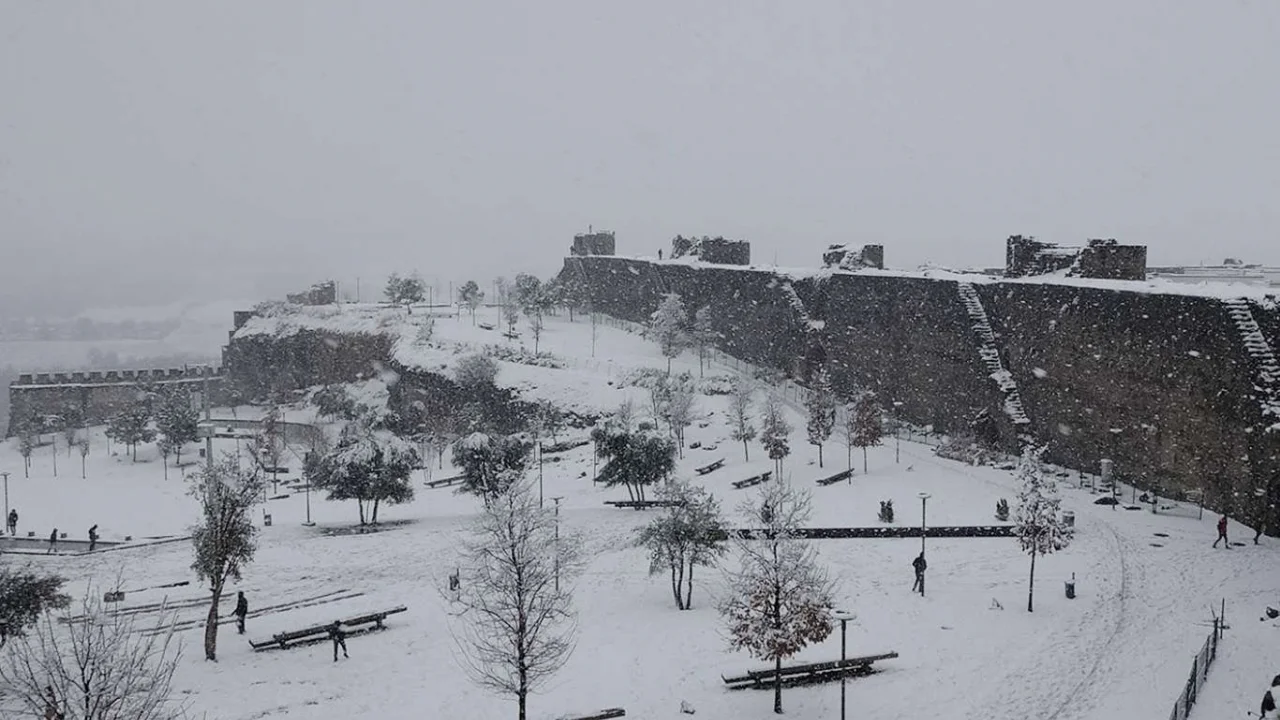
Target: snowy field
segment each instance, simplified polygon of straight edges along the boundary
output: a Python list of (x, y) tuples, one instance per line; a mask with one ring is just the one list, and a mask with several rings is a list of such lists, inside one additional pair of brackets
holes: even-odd
[[(1028, 560), (1012, 538), (928, 540), (928, 595), (911, 594), (911, 564), (921, 540), (815, 540), (838, 585), (837, 605), (860, 616), (849, 628), (849, 654), (900, 653), (877, 673), (848, 684), (850, 716), (883, 720), (929, 716), (1013, 720), (1166, 718), (1209, 629), (1210, 609), (1225, 597), (1229, 629), (1193, 717), (1216, 720), (1254, 709), (1276, 667), (1276, 624), (1257, 620), (1266, 605), (1276, 605), (1277, 544), (1233, 523), (1230, 535), (1247, 546), (1212, 550), (1214, 517), (1098, 507), (1073, 478), (1063, 483), (1064, 508), (1076, 512), (1077, 538), (1066, 551), (1037, 560), (1035, 613), (1026, 612)], [(262, 531), (256, 560), (224, 601), (229, 614), (236, 590), (245, 590), (252, 607), (290, 606), (249, 616), (248, 639), (403, 604), (409, 612), (390, 617), (387, 631), (349, 639), (350, 659), (333, 664), (328, 644), (256, 654), (230, 626), (222, 628), (217, 664), (202, 660), (199, 623), (205, 595), (193, 578), (190, 543), (174, 542), (88, 554), (8, 556), (73, 578), (73, 590), (122, 577), (129, 607), (167, 599), (175, 605), (185, 649), (175, 685), (199, 718), (230, 720), (283, 717), (328, 720), (369, 717), (487, 720), (514, 716), (514, 701), (490, 696), (468, 683), (455, 658), (448, 603), (439, 592), (454, 567), (455, 547), (480, 507), (479, 499), (424, 487), (419, 478), (414, 502), (381, 508), (379, 533), (344, 534), (357, 520), (356, 505), (309, 498), (314, 527), (305, 527), (307, 498), (283, 485), (264, 509), (274, 521)], [(563, 527), (581, 533), (590, 562), (576, 589), (580, 631), (576, 651), (563, 671), (530, 701), (531, 718), (549, 719), (615, 705), (644, 720), (677, 720), (682, 699), (693, 706), (700, 720), (772, 718), (772, 692), (725, 690), (720, 675), (763, 665), (729, 649), (714, 600), (723, 587), (717, 570), (701, 570), (691, 612), (676, 611), (665, 577), (648, 577), (646, 555), (629, 541), (650, 514), (605, 507), (603, 500), (626, 499), (626, 490), (593, 487), (590, 445), (545, 464), (542, 481), (546, 498), (560, 497)], [(0, 470), (10, 471), (8, 502), (21, 514), (19, 532), (45, 538), (54, 526), (78, 539), (96, 522), (104, 539), (181, 538), (198, 514), (177, 467), (165, 479), (154, 446), (143, 446), (135, 464), (97, 431), (83, 480), (79, 459), (59, 450), (57, 478), (52, 476), (53, 447), (39, 448), (27, 479), (14, 441), (0, 447)], [(870, 452), (868, 474), (855, 454), (853, 481), (820, 488), (814, 480), (845, 468), (845, 449), (833, 438), (821, 470), (797, 407), (787, 408), (794, 432), (785, 475), (813, 493), (813, 526), (875, 526), (879, 500), (894, 499), (898, 524), (919, 524), (919, 492), (929, 492), (928, 524), (991, 524), (997, 499), (1015, 497), (1012, 473), (938, 459), (928, 446), (903, 441), (898, 463), (892, 438)], [(582, 409), (611, 409), (630, 394), (643, 418), (647, 393), (618, 385), (637, 367), (666, 368), (653, 343), (611, 327), (599, 326), (593, 358), (590, 322), (548, 317), (540, 348), (564, 360), (565, 369), (551, 369), (501, 362), (498, 383)], [(729, 483), (772, 467), (757, 443), (746, 463), (742, 446), (727, 439), (725, 396), (698, 396), (701, 422), (688, 429), (686, 440), (705, 447), (686, 451), (677, 472), (708, 488), (728, 511), (754, 495), (754, 489), (734, 490)], [(784, 691), (787, 716), (814, 720), (839, 717), (839, 682)], [(465, 313), (435, 322), (439, 343), (515, 344), (473, 324)], [(797, 659), (837, 659), (839, 632)], [(701, 477), (692, 469), (724, 457), (725, 468)], [(673, 366), (698, 374), (697, 359), (687, 352)], [(1066, 599), (1063, 582), (1075, 574), (1078, 598)], [(235, 441), (220, 440), (214, 450), (236, 452)], [(308, 418), (308, 410), (292, 408), (288, 420)], [(499, 324), (492, 311), (482, 309), (480, 320)], [(185, 588), (145, 589), (186, 580)], [(435, 477), (457, 473), (446, 461)], [(707, 374), (728, 375), (730, 369), (714, 365)]]

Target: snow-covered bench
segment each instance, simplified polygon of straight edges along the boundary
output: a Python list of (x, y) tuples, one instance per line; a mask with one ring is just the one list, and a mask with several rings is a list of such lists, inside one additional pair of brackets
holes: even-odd
[(624, 717), (626, 713), (624, 708), (609, 708), (582, 715), (568, 715), (562, 716), (557, 720), (608, 720), (614, 718)]
[(425, 486), (432, 489), (451, 486), (462, 482), (465, 476), (461, 475), (447, 477), (425, 482)]
[(623, 501), (605, 501), (604, 504), (620, 508), (647, 509), (657, 507), (672, 507), (682, 505), (682, 502), (673, 500), (627, 500)]
[[(327, 640), (331, 624), (311, 626), (300, 630), (274, 634), (270, 640), (250, 641), (251, 647), (257, 651), (279, 648), (284, 649), (291, 646), (312, 644)], [(364, 634), (372, 631), (385, 629), (384, 622), (387, 616), (407, 611), (407, 606), (398, 606), (391, 609), (355, 617), (340, 622), (348, 635)]]
[(772, 475), (772, 471), (766, 471), (764, 473), (731, 483), (734, 489), (741, 489), (754, 486), (760, 484), (769, 480)]
[(699, 475), (705, 475), (723, 467), (726, 458), (722, 458), (707, 465), (701, 467), (695, 468), (695, 472)]
[(818, 479), (816, 483), (822, 486), (826, 486), (849, 479), (854, 472), (850, 469), (828, 477)]
[[(881, 660), (897, 658), (897, 652), (888, 652), (883, 654), (856, 657), (840, 660), (792, 665), (783, 667), (780, 674), (784, 684), (788, 682), (819, 682), (851, 675), (870, 673), (872, 664)], [(731, 677), (722, 676), (722, 680), (732, 689), (739, 689), (749, 687), (772, 687), (777, 675), (775, 668), (768, 668), (748, 672), (742, 675)]]

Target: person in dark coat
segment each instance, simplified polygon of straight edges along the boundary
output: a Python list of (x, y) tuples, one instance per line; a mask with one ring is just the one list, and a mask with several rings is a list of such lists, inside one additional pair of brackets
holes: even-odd
[(1230, 543), (1227, 536), (1228, 518), (1223, 514), (1217, 524), (1218, 537), (1214, 540), (1213, 547), (1216, 548), (1219, 542), (1224, 542), (1227, 549), (1230, 549)]
[(56, 549), (56, 545), (58, 537), (58, 529), (54, 528), (49, 537), (49, 547), (46, 554), (53, 553)]
[(88, 532), (88, 536), (90, 543), (89, 552), (93, 552), (96, 548), (96, 544), (98, 540), (98, 535), (97, 531), (98, 525), (96, 524), (90, 528)]
[(245, 623), (248, 611), (247, 599), (243, 591), (238, 592), (237, 603), (234, 612), (237, 622), (238, 633), (242, 635), (245, 633)]
[(59, 708), (59, 704), (55, 693), (52, 686), (46, 686), (44, 699), (45, 703), (44, 716), (45, 720), (65, 720), (65, 714)]
[(16, 508), (13, 508), (9, 513), (7, 519), (7, 524), (10, 534), (17, 536), (16, 535), (16, 529), (19, 517)]
[(329, 627), (329, 636), (333, 642), (334, 662), (338, 661), (338, 649), (341, 647), (344, 658), (349, 658), (345, 641), (346, 634), (341, 628), (341, 623), (335, 620)]
[(1270, 687), (1264, 695), (1261, 703), (1259, 715), (1264, 720), (1277, 720), (1280, 716), (1280, 711), (1277, 710), (1277, 701), (1280, 701), (1280, 675), (1277, 675), (1273, 680)]
[(912, 565), (914, 569), (915, 579), (914, 583), (912, 587), (912, 592), (919, 591), (922, 595), (924, 591), (924, 575), (927, 565), (923, 552), (913, 560)]

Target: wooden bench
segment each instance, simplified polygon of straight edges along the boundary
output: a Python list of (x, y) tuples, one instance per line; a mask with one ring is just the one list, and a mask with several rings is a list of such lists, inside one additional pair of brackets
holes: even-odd
[(568, 715), (562, 716), (557, 720), (608, 720), (614, 718), (624, 717), (626, 713), (624, 708), (609, 708), (582, 715)]
[(451, 486), (462, 482), (466, 477), (462, 475), (458, 475), (456, 476), (448, 477), (425, 482), (426, 487), (433, 489)]
[(582, 439), (569, 441), (565, 441), (549, 445), (542, 446), (542, 455), (548, 455), (557, 454), (581, 447), (593, 442), (589, 439)]
[[(783, 666), (781, 676), (784, 683), (790, 681), (817, 682), (869, 672), (873, 663), (882, 660), (898, 658), (896, 651), (881, 654), (857, 657), (840, 660)], [(750, 671), (742, 675), (731, 677), (722, 676), (722, 680), (732, 689), (739, 689), (747, 687), (772, 687), (777, 674), (774, 668)]]
[(647, 509), (657, 507), (672, 507), (685, 504), (674, 500), (627, 500), (625, 501), (605, 501), (604, 504), (620, 508)]
[(818, 479), (817, 483), (822, 486), (826, 486), (849, 479), (853, 475), (853, 470), (847, 470), (828, 477)]
[(493, 324), (481, 322), (477, 325), (482, 329), (490, 331), (494, 330), (495, 326)]
[(722, 458), (714, 462), (699, 468), (695, 468), (695, 472), (699, 475), (705, 475), (723, 467), (726, 458)]
[[(275, 648), (284, 649), (291, 646), (309, 645), (327, 640), (331, 623), (326, 623), (288, 632), (274, 634), (270, 640), (250, 641), (251, 647), (256, 651), (266, 650)], [(372, 613), (340, 621), (341, 626), (348, 629), (347, 636), (363, 634), (377, 630), (385, 629), (384, 622), (387, 616), (407, 611), (407, 606), (399, 606), (388, 610)]]
[(766, 471), (764, 473), (731, 483), (734, 489), (741, 489), (754, 486), (760, 484), (769, 480), (772, 475), (772, 471)]

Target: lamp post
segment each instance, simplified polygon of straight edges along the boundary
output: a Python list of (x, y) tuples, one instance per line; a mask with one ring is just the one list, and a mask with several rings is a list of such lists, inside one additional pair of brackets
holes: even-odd
[[(927, 500), (932, 496), (926, 492), (920, 492), (917, 496), (921, 498), (922, 505), (921, 528), (921, 556), (923, 557), (925, 553), (926, 529), (926, 512)], [(921, 575), (920, 590), (922, 597), (925, 593), (923, 572)]]
[(833, 611), (833, 618), (837, 620), (841, 623), (841, 692), (840, 715), (841, 720), (845, 720), (846, 708), (846, 681), (847, 677), (844, 671), (843, 664), (847, 657), (846, 652), (847, 624), (849, 621), (856, 620), (857, 613), (840, 610)]
[(895, 451), (895, 464), (900, 463), (900, 415), (899, 410), (903, 403), (899, 401), (895, 401), (892, 403), (894, 410)]
[(10, 509), (9, 506), (9, 499), (8, 484), (10, 473), (8, 472), (0, 472), (0, 474), (3, 478), (4, 488), (5, 518), (6, 524), (8, 521)]
[(540, 439), (537, 446), (538, 450), (539, 474), (539, 505), (541, 509), (544, 506), (543, 481), (543, 446)]
[(558, 595), (559, 589), (559, 582), (560, 578), (559, 565), (559, 514), (560, 502), (563, 498), (562, 496), (552, 497), (555, 504), (555, 542), (556, 546), (555, 550), (555, 591)]

